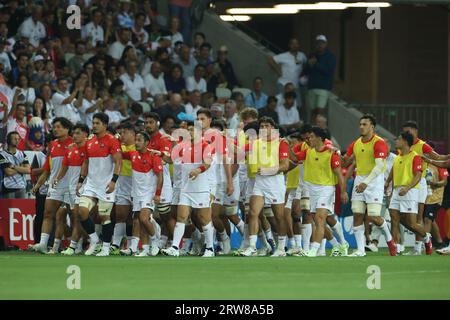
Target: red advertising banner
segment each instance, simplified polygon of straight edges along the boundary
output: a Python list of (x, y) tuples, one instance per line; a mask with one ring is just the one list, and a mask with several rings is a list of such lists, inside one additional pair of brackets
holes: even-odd
[(34, 244), (34, 228), (33, 224), (35, 217), (35, 199), (0, 199), (0, 237), (2, 237), (5, 243), (5, 246), (16, 246), (22, 249), (26, 249), (29, 244)]

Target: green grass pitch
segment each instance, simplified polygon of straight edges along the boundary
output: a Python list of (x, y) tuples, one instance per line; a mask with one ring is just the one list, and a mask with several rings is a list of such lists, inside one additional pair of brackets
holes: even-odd
[[(211, 259), (204, 259), (197, 257), (150, 257), (146, 258), (124, 257), (49, 256), (26, 252), (0, 252), (0, 299), (215, 299), (371, 299), (450, 299), (450, 257), (434, 254), (430, 256), (407, 256), (391, 257), (384, 251), (379, 253), (370, 253), (364, 258), (339, 257), (335, 258), (325, 257), (310, 258), (298, 257), (276, 258), (265, 257), (245, 258), (241, 257), (221, 256)], [(81, 271), (81, 290), (69, 290), (66, 283), (69, 276), (66, 272), (69, 265), (79, 266)], [(378, 266), (381, 272), (380, 289), (367, 289), (367, 281), (371, 274), (367, 274), (367, 268), (372, 265)]]

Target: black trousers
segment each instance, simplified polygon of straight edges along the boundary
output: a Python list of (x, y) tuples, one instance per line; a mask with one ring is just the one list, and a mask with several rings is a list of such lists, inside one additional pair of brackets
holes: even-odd
[(38, 193), (36, 193), (36, 201), (35, 205), (36, 215), (34, 222), (34, 235), (35, 243), (39, 243), (40, 242), (40, 238), (43, 220), (44, 214), (44, 209), (46, 197), (46, 195), (41, 195)]

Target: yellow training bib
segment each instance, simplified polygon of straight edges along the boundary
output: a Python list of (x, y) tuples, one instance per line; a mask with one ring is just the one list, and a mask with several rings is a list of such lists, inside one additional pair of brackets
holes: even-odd
[[(394, 187), (406, 186), (410, 184), (414, 178), (413, 167), (413, 163), (414, 157), (418, 155), (415, 151), (411, 151), (406, 155), (398, 155), (395, 159), (393, 165), (393, 181)], [(419, 183), (413, 187), (415, 188), (419, 188)]]
[(333, 171), (331, 167), (331, 159), (333, 152), (330, 150), (326, 150), (322, 152), (317, 152), (315, 148), (310, 148), (307, 152), (306, 158), (303, 163), (304, 167), (304, 181), (319, 185), (328, 186), (335, 186), (338, 182), (338, 178)]

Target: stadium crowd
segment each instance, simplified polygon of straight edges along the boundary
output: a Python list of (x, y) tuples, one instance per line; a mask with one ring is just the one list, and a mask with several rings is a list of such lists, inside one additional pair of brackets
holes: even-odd
[[(81, 252), (88, 240), (86, 255), (106, 256), (113, 254), (144, 256), (162, 254), (175, 256), (188, 254), (212, 257), (218, 252), (230, 254), (230, 221), (244, 238), (237, 254), (245, 256), (268, 255), (277, 257), (291, 255), (312, 257), (325, 254), (325, 241), (332, 243), (332, 256), (347, 255), (349, 246), (344, 236), (342, 226), (334, 214), (351, 199), (357, 248), (350, 256), (364, 256), (366, 250), (376, 251), (380, 234), (384, 234), (391, 256), (403, 252), (403, 226), (416, 234), (416, 244), (411, 254), (432, 253), (432, 234), (441, 254), (450, 253), (440, 236), (433, 218), (442, 200), (447, 172), (431, 165), (428, 171), (422, 160), (445, 166), (449, 157), (438, 155), (431, 146), (418, 138), (418, 125), (414, 122), (407, 122), (392, 149), (401, 150), (396, 158), (383, 139), (375, 134), (376, 120), (370, 115), (363, 116), (358, 124), (362, 135), (343, 153), (326, 128), (325, 110), (332, 85), (336, 59), (327, 47), (327, 38), (323, 35), (316, 36), (315, 51), (308, 57), (302, 53), (297, 39), (290, 39), (289, 51), (269, 58), (269, 63), (279, 75), (279, 95), (269, 96), (263, 92), (263, 79), (256, 74), (251, 89), (241, 88), (226, 46), (213, 49), (203, 33), (197, 32), (190, 39), (190, 30), (180, 24), (180, 1), (172, 1), (170, 20), (158, 14), (154, 1), (77, 1), (82, 10), (81, 30), (67, 30), (65, 9), (69, 4), (53, 0), (24, 2), (8, 0), (0, 10), (0, 109), (2, 150), (0, 154), (2, 198), (25, 198), (30, 190), (36, 197), (35, 243), (31, 250), (53, 254), (61, 252), (62, 239), (71, 239), (63, 253), (69, 255)], [(304, 104), (311, 110), (313, 125), (306, 124), (299, 117)], [(383, 218), (390, 198), (391, 230)], [(347, 181), (353, 181), (354, 189), (347, 194)], [(26, 174), (31, 174), (33, 187), (27, 186)], [(29, 159), (24, 151), (33, 151), (33, 159)]]

